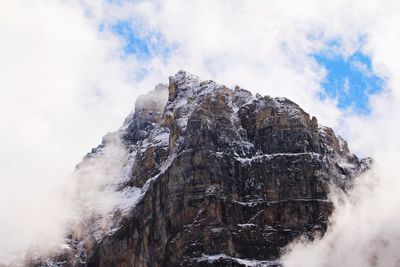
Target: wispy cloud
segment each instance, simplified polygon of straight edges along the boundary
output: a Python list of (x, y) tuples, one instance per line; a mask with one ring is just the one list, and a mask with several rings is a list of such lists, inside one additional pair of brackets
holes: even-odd
[[(103, 1), (99, 0), (55, 1), (4, 1), (0, 3), (0, 74), (0, 117), (1, 121), (0, 142), (3, 154), (0, 158), (1, 173), (0, 206), (2, 239), (0, 246), (0, 257), (15, 256), (35, 242), (37, 235), (50, 239), (59, 238), (62, 222), (59, 215), (64, 203), (57, 197), (64, 179), (85, 152), (98, 143), (104, 133), (117, 128), (132, 108), (133, 101), (139, 93), (150, 90), (180, 68), (197, 74), (206, 79), (212, 78), (231, 86), (238, 84), (259, 93), (289, 97), (317, 117), (321, 123), (332, 126), (348, 139), (353, 151), (375, 157), (380, 165), (389, 167), (396, 162), (385, 160), (395, 157), (394, 151), (398, 151), (398, 140), (400, 64), (398, 21), (400, 6), (396, 1), (375, 2), (342, 0), (329, 2), (313, 0), (297, 2), (289, 1), (181, 1), (177, 0), (155, 1)], [(332, 54), (347, 58), (358, 51), (372, 60), (367, 70), (380, 77), (385, 77), (385, 86), (380, 93), (369, 97), (371, 113), (360, 116), (352, 111), (339, 109), (334, 98), (320, 99), (321, 84), (328, 71), (315, 61), (314, 54), (329, 49), (334, 43)], [(378, 171), (377, 179), (392, 186), (386, 195), (377, 189), (378, 204), (385, 205), (386, 218), (397, 219), (393, 189), (400, 189), (394, 172), (388, 174)], [(384, 221), (374, 220), (373, 215), (380, 212), (378, 206), (359, 205), (349, 205), (349, 210), (356, 209), (363, 214), (365, 220), (382, 226)], [(365, 61), (353, 61), (353, 67), (365, 75)], [(380, 234), (380, 227), (361, 233), (371, 238)], [(335, 220), (350, 220), (349, 225), (355, 224), (357, 218), (337, 216)], [(385, 237), (397, 236), (396, 227), (390, 227)], [(351, 228), (339, 228), (343, 235), (351, 235)], [(27, 216), (32, 220), (32, 227), (26, 228), (25, 220)], [(340, 250), (335, 258), (345, 258), (345, 250)], [(329, 233), (327, 239), (342, 244)], [(322, 249), (319, 254), (326, 255), (330, 251)], [(122, 22), (120, 29), (111, 27)], [(50, 232), (45, 225), (54, 225)]]
[(335, 54), (325, 51), (321, 51), (313, 55), (317, 62), (326, 69), (326, 75), (321, 85), (323, 88), (321, 95), (322, 98), (336, 98), (338, 107), (342, 109), (351, 109), (355, 112), (363, 114), (371, 112), (369, 100), (374, 94), (378, 94), (384, 89), (385, 83), (385, 78), (377, 75), (373, 73), (371, 65), (371, 59), (357, 50), (354, 53), (346, 57), (342, 54)]

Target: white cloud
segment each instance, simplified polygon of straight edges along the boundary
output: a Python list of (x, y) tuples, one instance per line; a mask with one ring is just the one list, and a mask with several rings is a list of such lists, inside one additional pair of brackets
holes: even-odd
[(367, 65), (358, 60), (355, 60), (350, 63), (352, 68), (368, 78), (373, 76), (373, 74), (369, 69)]
[[(3, 154), (0, 158), (1, 174), (0, 231), (4, 237), (0, 243), (0, 258), (23, 251), (34, 242), (37, 234), (50, 242), (60, 237), (63, 230), (63, 202), (58, 196), (60, 184), (85, 152), (98, 143), (104, 133), (117, 128), (132, 107), (133, 100), (140, 92), (150, 90), (179, 69), (184, 69), (199, 75), (205, 79), (211, 78), (231, 86), (238, 84), (255, 92), (277, 96), (285, 96), (300, 104), (305, 110), (318, 117), (321, 123), (334, 127), (349, 140), (350, 147), (361, 154), (374, 156), (381, 167), (376, 171), (383, 184), (391, 184), (377, 189), (376, 201), (385, 207), (386, 218), (397, 218), (395, 204), (397, 198), (392, 189), (399, 187), (394, 172), (386, 172), (394, 162), (385, 160), (394, 158), (400, 141), (398, 134), (400, 65), (398, 58), (400, 5), (395, 1), (293, 1), (184, 1), (174, 0), (152, 1), (128, 1), (116, 6), (109, 1), (94, 0), (80, 1), (21, 1), (0, 2), (0, 119), (1, 123), (0, 142)], [(308, 55), (327, 49), (327, 41), (340, 40), (334, 52), (348, 56), (359, 48), (372, 59), (373, 72), (387, 78), (387, 87), (384, 92), (371, 98), (373, 114), (360, 118), (351, 113), (338, 110), (334, 100), (321, 101), (318, 96), (325, 71)], [(128, 20), (138, 32), (160, 34), (173, 49), (167, 58), (156, 56), (139, 62), (134, 56), (120, 57), (122, 41), (107, 30), (99, 33), (100, 22), (108, 26), (120, 20)], [(368, 206), (363, 198), (357, 206), (347, 205), (335, 218), (333, 234), (329, 233), (326, 239), (341, 243), (329, 235), (346, 236), (354, 229), (344, 225), (356, 225), (358, 217), (344, 215), (349, 209), (351, 214), (362, 213), (363, 218), (381, 226), (385, 221), (373, 219), (374, 213), (380, 212), (378, 205)], [(333, 263), (337, 257), (346, 258), (347, 242), (334, 258), (330, 256), (329, 246), (320, 246), (318, 255), (328, 255)], [(372, 238), (381, 232), (378, 227), (364, 227), (357, 232), (357, 238), (366, 235)], [(139, 79), (135, 78), (140, 69), (147, 69), (149, 74)], [(389, 227), (386, 237), (395, 236), (400, 231)], [(323, 266), (319, 257), (315, 257), (315, 266)], [(27, 217), (32, 221), (31, 228), (26, 226)], [(308, 253), (292, 252), (302, 257)], [(54, 226), (49, 232), (48, 225)]]
[(345, 77), (343, 87), (343, 92), (346, 94), (348, 94), (350, 89), (350, 83), (348, 77)]
[[(315, 245), (300, 245), (284, 258), (288, 266), (367, 266), (368, 262), (376, 262), (376, 266), (398, 266), (396, 254), (400, 230), (396, 226), (400, 218), (396, 206), (400, 184), (396, 170), (397, 154), (400, 149), (399, 126), (399, 77), (400, 69), (396, 47), (400, 45), (398, 25), (400, 16), (400, 5), (395, 1), (289, 1), (218, 1), (161, 1), (146, 4), (146, 9), (132, 8), (132, 16), (142, 16), (141, 27), (159, 31), (171, 43), (177, 44), (179, 48), (165, 67), (171, 72), (176, 67), (190, 70), (204, 77), (211, 77), (228, 84), (235, 83), (263, 94), (282, 95), (293, 99), (308, 111), (320, 118), (320, 122), (333, 127), (347, 138), (352, 149), (363, 156), (369, 155), (375, 158), (377, 166), (373, 173), (360, 181), (348, 203), (338, 208), (333, 220), (332, 229), (323, 240)], [(335, 52), (347, 57), (359, 49), (371, 57), (374, 73), (386, 78), (387, 86), (382, 93), (371, 97), (372, 115), (359, 117), (349, 111), (339, 111), (333, 101), (322, 102), (318, 97), (319, 85), (324, 76), (324, 71), (309, 57), (310, 53), (327, 50), (327, 42), (337, 40)], [(377, 179), (378, 184), (372, 192), (368, 192), (369, 179)], [(122, 8), (129, 10), (129, 5)]]
[(76, 2), (56, 1), (1, 1), (0, 6), (0, 128), (0, 145), (1, 149), (0, 164), (0, 200), (0, 263), (4, 258), (11, 259), (25, 251), (29, 246), (54, 241), (61, 237), (63, 222), (68, 213), (68, 208), (59, 193), (65, 178), (90, 148), (98, 144), (107, 131), (118, 128), (131, 108), (135, 97), (138, 93), (136, 85), (128, 77), (130, 69), (136, 68), (134, 60), (129, 66), (118, 57), (119, 40), (99, 34), (96, 24), (85, 17), (80, 5)]

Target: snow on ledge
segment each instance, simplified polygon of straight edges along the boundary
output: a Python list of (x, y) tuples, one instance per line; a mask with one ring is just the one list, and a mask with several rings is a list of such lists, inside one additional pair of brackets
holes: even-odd
[(271, 266), (269, 267), (275, 266), (279, 266), (279, 263), (275, 261), (262, 261), (251, 259), (245, 259), (233, 257), (228, 256), (224, 254), (220, 254), (210, 255), (202, 254), (202, 256), (198, 258), (197, 257), (197, 262), (205, 262), (214, 263), (215, 261), (222, 260), (230, 260), (248, 267), (266, 267)]

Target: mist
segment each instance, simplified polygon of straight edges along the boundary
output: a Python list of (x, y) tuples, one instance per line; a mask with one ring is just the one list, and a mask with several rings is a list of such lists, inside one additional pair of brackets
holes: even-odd
[[(114, 192), (131, 163), (118, 134), (111, 134), (101, 156), (84, 164), (74, 173), (75, 167), (86, 153), (101, 143), (105, 133), (119, 129), (125, 118), (134, 108), (135, 99), (181, 69), (232, 87), (238, 85), (261, 95), (283, 96), (293, 100), (312, 115), (317, 117), (320, 124), (332, 127), (347, 140), (351, 151), (362, 157), (371, 156), (374, 160), (373, 169), (357, 179), (354, 189), (346, 195), (331, 194), (336, 207), (328, 232), (322, 239), (311, 242), (300, 240), (290, 245), (282, 260), (288, 266), (398, 266), (399, 230), (399, 189), (398, 164), (400, 107), (400, 32), (399, 28), (400, 6), (397, 1), (313, 1), (236, 1), (118, 1), (98, 0), (70, 1), (2, 1), (0, 4), (0, 159), (0, 264), (14, 263), (35, 252), (45, 253), (64, 244), (65, 234), (95, 212), (104, 218), (118, 205), (122, 207), (137, 197), (137, 192)], [(357, 114), (353, 108), (339, 109), (337, 99), (319, 97), (323, 89), (321, 85), (328, 71), (318, 64), (311, 55), (317, 53), (347, 57), (358, 50), (371, 59), (373, 74), (383, 78), (386, 84), (379, 94), (368, 96), (371, 114)], [(127, 40), (113, 32), (112, 26), (119, 21), (127, 22), (140, 37), (153, 33), (145, 41), (150, 52), (145, 56), (124, 51)], [(111, 226), (104, 223), (97, 229), (106, 231)], [(333, 40), (339, 43), (335, 48), (329, 47)]]
[(327, 267), (334, 266), (346, 266), (387, 267), (400, 265), (400, 256), (398, 252), (400, 248), (400, 208), (398, 204), (400, 200), (399, 158), (398, 154), (400, 150), (398, 124), (400, 114), (396, 98), (390, 100), (383, 98), (375, 103), (376, 107), (380, 106), (380, 114), (374, 114), (371, 118), (355, 119), (351, 120), (353, 129), (356, 133), (358, 140), (355, 144), (364, 144), (374, 161), (372, 168), (363, 175), (356, 178), (354, 188), (346, 194), (340, 194), (335, 191), (330, 196), (336, 206), (330, 221), (330, 225), (324, 237), (313, 242), (299, 239), (288, 246), (286, 254), (282, 257), (282, 261), (286, 267), (319, 266)]
[[(130, 63), (130, 67), (116, 55), (122, 44), (114, 37), (99, 33), (96, 22), (85, 16), (83, 7), (76, 1), (1, 1), (0, 6), (0, 73), (0, 145), (1, 149), (0, 168), (0, 265), (20, 262), (26, 256), (34, 251), (44, 252), (63, 243), (71, 220), (79, 218), (82, 207), (75, 202), (75, 193), (78, 189), (87, 193), (94, 192), (105, 182), (100, 166), (89, 182), (88, 178), (78, 183), (72, 172), (85, 154), (100, 143), (104, 134), (111, 130), (118, 130), (126, 115), (133, 109), (134, 100), (141, 90), (127, 76), (135, 67), (135, 63)], [(87, 203), (94, 203), (93, 196), (86, 195)], [(96, 195), (106, 200), (112, 200), (113, 196)], [(112, 152), (119, 157), (123, 152)]]

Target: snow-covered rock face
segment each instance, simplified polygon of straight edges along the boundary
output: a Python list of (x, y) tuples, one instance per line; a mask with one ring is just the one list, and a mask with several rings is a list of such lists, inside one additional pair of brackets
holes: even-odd
[[(230, 89), (213, 81), (201, 81), (198, 77), (180, 70), (176, 75), (170, 77), (168, 86), (160, 85), (152, 92), (138, 98), (134, 113), (127, 118), (122, 128), (111, 136), (119, 138), (124, 151), (106, 174), (104, 185), (105, 190), (112, 190), (117, 197), (107, 215), (93, 215), (83, 235), (72, 235), (68, 242), (69, 250), (57, 259), (67, 265), (114, 266), (275, 266), (283, 247), (301, 234), (312, 238), (325, 232), (333, 206), (327, 197), (332, 184), (343, 190), (350, 186), (354, 177), (368, 168), (369, 160), (362, 161), (350, 153), (345, 140), (336, 137), (332, 129), (319, 126), (316, 118), (312, 118), (296, 104), (287, 99), (256, 96), (238, 87)], [(84, 170), (85, 162), (99, 161), (110, 143), (106, 137), (104, 142), (84, 160), (77, 172)]]

